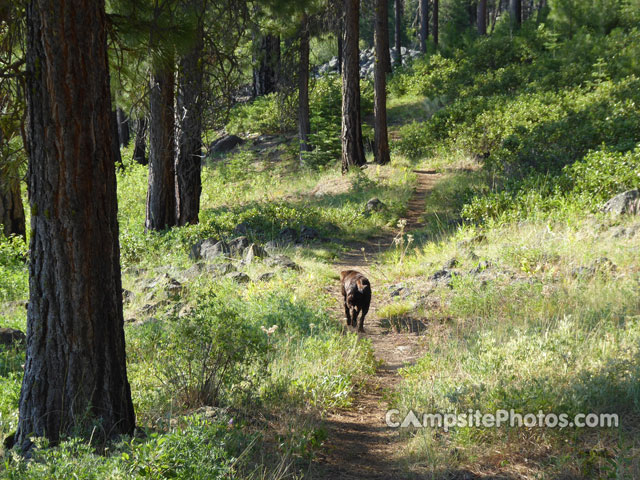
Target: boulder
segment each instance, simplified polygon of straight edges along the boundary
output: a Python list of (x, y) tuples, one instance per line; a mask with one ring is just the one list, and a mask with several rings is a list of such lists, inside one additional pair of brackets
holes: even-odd
[(273, 272), (268, 272), (261, 274), (258, 278), (259, 281), (270, 281), (275, 275), (275, 273)]
[(220, 276), (228, 274), (237, 270), (234, 265), (229, 262), (221, 263), (207, 264), (205, 268), (206, 271), (214, 276)]
[(180, 282), (173, 278), (169, 280), (169, 281), (165, 289), (167, 295), (171, 298), (179, 297), (183, 292), (184, 288)]
[(230, 279), (238, 283), (247, 283), (251, 280), (249, 276), (246, 274), (242, 272), (232, 272), (234, 273), (227, 274), (225, 277)]
[(198, 242), (192, 246), (189, 256), (192, 260), (198, 260), (202, 259), (207, 260), (211, 260), (215, 258), (229, 253), (229, 246), (223, 241), (218, 241), (212, 237)]
[(239, 145), (243, 145), (244, 141), (243, 139), (235, 135), (224, 135), (216, 140), (209, 146), (208, 153), (211, 155), (216, 155), (223, 154), (227, 153), (235, 148)]
[(15, 329), (6, 327), (2, 327), (0, 330), (0, 345), (3, 345), (7, 347), (11, 347), (15, 345), (22, 344), (26, 343), (26, 335), (22, 331)]
[(288, 257), (284, 255), (278, 255), (274, 257), (269, 257), (266, 261), (267, 265), (274, 266), (296, 270), (301, 270), (301, 267), (294, 262)]
[(634, 189), (622, 193), (615, 196), (605, 203), (601, 211), (618, 215), (627, 214), (631, 214), (640, 215), (640, 189)]
[(231, 255), (236, 256), (241, 256), (246, 248), (249, 246), (249, 242), (246, 236), (241, 236), (235, 238), (229, 242), (229, 251)]
[(370, 199), (367, 203), (365, 207), (365, 212), (367, 213), (376, 212), (382, 210), (385, 206), (385, 204), (380, 200), (376, 197)]
[(446, 270), (452, 269), (459, 265), (459, 261), (454, 257), (444, 264), (443, 269)]
[(254, 243), (250, 244), (245, 250), (244, 255), (244, 263), (249, 264), (256, 258), (263, 258), (267, 256), (265, 249)]

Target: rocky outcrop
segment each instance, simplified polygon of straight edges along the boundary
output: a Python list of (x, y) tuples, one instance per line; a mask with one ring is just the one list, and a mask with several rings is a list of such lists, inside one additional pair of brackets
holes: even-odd
[(602, 209), (603, 212), (610, 213), (617, 215), (628, 214), (640, 215), (640, 190), (634, 189), (619, 194), (607, 201)]

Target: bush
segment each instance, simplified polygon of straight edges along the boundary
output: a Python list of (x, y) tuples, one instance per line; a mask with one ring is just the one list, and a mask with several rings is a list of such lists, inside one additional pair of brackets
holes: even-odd
[(241, 318), (238, 308), (227, 298), (211, 293), (199, 298), (195, 308), (182, 317), (175, 318), (164, 326), (165, 330), (161, 340), (161, 348), (166, 358), (159, 366), (159, 376), (182, 407), (195, 407), (203, 405), (219, 405), (225, 397), (228, 401), (233, 389), (240, 388), (249, 376), (250, 370), (259, 367), (259, 359), (264, 358), (267, 350), (266, 336), (256, 325)]

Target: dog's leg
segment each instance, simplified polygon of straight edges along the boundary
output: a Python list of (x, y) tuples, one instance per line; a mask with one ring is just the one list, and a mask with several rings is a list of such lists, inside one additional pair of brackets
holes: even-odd
[(356, 328), (358, 324), (357, 320), (360, 313), (360, 309), (358, 307), (354, 307), (352, 311), (352, 325), (355, 329)]
[(358, 326), (358, 331), (360, 332), (364, 332), (364, 328), (363, 327), (366, 314), (368, 313), (369, 305), (365, 304), (362, 309), (360, 318)]
[(344, 306), (347, 324), (349, 326), (353, 325), (352, 324), (352, 320), (351, 316), (350, 309), (346, 302), (344, 302)]

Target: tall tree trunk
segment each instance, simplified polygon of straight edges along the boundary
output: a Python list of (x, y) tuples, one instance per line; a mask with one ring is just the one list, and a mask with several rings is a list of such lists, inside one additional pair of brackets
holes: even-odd
[(3, 174), (0, 180), (0, 223), (2, 227), (2, 233), (7, 237), (14, 235), (25, 237), (25, 217), (21, 193), (20, 180), (17, 176), (13, 176), (9, 174)]
[(402, 66), (402, 54), (401, 50), (402, 44), (402, 28), (403, 6), (402, 0), (395, 0), (395, 27), (394, 31), (395, 35), (395, 49), (394, 66), (398, 67)]
[[(198, 223), (199, 219), (200, 199), (202, 187), (201, 178), (202, 136), (202, 125), (203, 105), (202, 101), (203, 85), (203, 68), (202, 70), (204, 41), (203, 25), (199, 22), (195, 46), (181, 58), (180, 63), (177, 100), (179, 141), (175, 167), (176, 171), (176, 208), (177, 224), (181, 226)], [(203, 7), (201, 5), (198, 11), (202, 12)]]
[(512, 24), (517, 27), (521, 24), (522, 18), (521, 0), (510, 0), (509, 7), (509, 11), (511, 19)]
[(338, 62), (338, 73), (342, 76), (343, 58), (343, 22), (342, 20), (338, 22), (338, 34), (337, 38), (338, 56), (337, 54)]
[(146, 117), (142, 116), (137, 121), (135, 142), (133, 154), (133, 160), (142, 165), (148, 165), (148, 159), (146, 155), (146, 141), (148, 125), (148, 121)]
[(298, 118), (300, 149), (300, 161), (303, 162), (303, 153), (311, 150), (308, 138), (311, 130), (310, 126), (309, 109), (309, 37), (308, 20), (305, 14), (302, 23), (302, 29), (300, 37), (300, 58), (298, 80), (299, 78), (299, 95)]
[(344, 9), (343, 50), (342, 97), (342, 172), (346, 173), (351, 166), (360, 166), (366, 163), (363, 144), (361, 125), (359, 67), (359, 0), (343, 0)]
[(420, 18), (420, 49), (422, 53), (426, 53), (427, 49), (427, 43), (429, 32), (429, 0), (419, 0)]
[(119, 141), (120, 146), (127, 147), (130, 141), (130, 137), (129, 120), (126, 115), (122, 108), (118, 107), (117, 110), (117, 125)]
[(387, 129), (386, 90), (386, 74), (384, 62), (384, 52), (389, 50), (388, 41), (388, 36), (385, 31), (385, 25), (388, 25), (388, 5), (387, 0), (376, 0), (375, 10), (376, 20), (374, 36), (375, 48), (374, 83), (374, 115), (375, 119), (374, 132), (375, 139), (374, 154), (376, 162), (380, 164), (386, 164), (390, 162), (390, 156)]
[(27, 316), (27, 348), (19, 410), (19, 420), (16, 441), (23, 449), (30, 449), (32, 437), (48, 437), (55, 445), (63, 435), (92, 433), (92, 429), (103, 438), (133, 432), (135, 419), (126, 369), (117, 214), (116, 178), (111, 133), (111, 111), (104, 2), (37, 0), (27, 6), (27, 64), (30, 159), (28, 179), (31, 209), (30, 274), (30, 297)]
[(482, 36), (486, 35), (487, 29), (487, 0), (478, 0), (477, 9), (477, 24), (478, 34)]
[(175, 81), (173, 68), (169, 65), (157, 66), (152, 75), (150, 85), (150, 116), (149, 175), (146, 213), (145, 230), (164, 230), (176, 225), (176, 195), (175, 172), (175, 156), (176, 152), (175, 139), (174, 92)]
[(433, 36), (434, 44), (437, 48), (439, 41), (439, 0), (433, 0)]
[(256, 96), (265, 95), (277, 91), (281, 52), (280, 45), (280, 39), (279, 35), (267, 34), (259, 36), (259, 42), (257, 60), (257, 67), (254, 71), (254, 92)]

